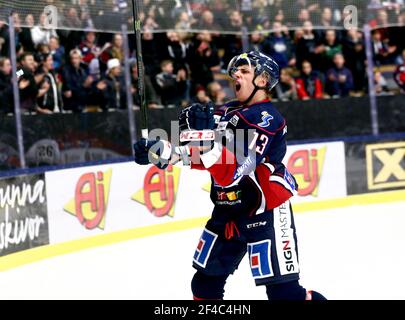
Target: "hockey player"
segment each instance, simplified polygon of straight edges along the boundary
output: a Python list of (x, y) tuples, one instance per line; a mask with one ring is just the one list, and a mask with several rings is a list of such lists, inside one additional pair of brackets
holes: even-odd
[[(228, 74), (234, 80), (236, 100), (226, 104), (214, 114), (212, 105), (193, 104), (181, 112), (179, 118), (180, 131), (216, 129), (218, 133), (225, 130), (232, 133), (209, 144), (190, 148), (191, 169), (208, 170), (212, 179), (212, 184), (210, 196), (215, 206), (211, 218), (207, 223), (194, 254), (193, 265), (197, 270), (192, 280), (192, 291), (195, 299), (223, 299), (225, 283), (229, 275), (233, 273), (246, 253), (248, 253), (252, 275), (257, 285), (265, 285), (269, 300), (320, 300), (326, 299), (317, 291), (308, 291), (299, 284), (299, 270), (296, 233), (291, 205), (289, 199), (296, 193), (297, 187), (295, 180), (282, 163), (286, 150), (285, 136), (287, 131), (286, 121), (269, 100), (269, 93), (279, 80), (279, 67), (273, 59), (257, 51), (252, 51), (234, 57), (229, 63)], [(159, 158), (158, 167), (165, 168), (170, 160), (168, 142), (146, 140), (142, 139), (134, 145), (136, 162), (140, 164), (148, 164), (150, 159)], [(254, 133), (240, 135), (240, 131)]]

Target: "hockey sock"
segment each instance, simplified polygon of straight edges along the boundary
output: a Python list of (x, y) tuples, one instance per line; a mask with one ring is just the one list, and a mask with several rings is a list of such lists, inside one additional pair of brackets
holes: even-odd
[(297, 280), (294, 281), (266, 286), (267, 290), (266, 290), (269, 300), (305, 300), (307, 295), (306, 289), (301, 286)]
[(199, 271), (197, 271), (194, 276), (192, 280), (191, 284), (194, 300), (222, 300), (224, 293), (224, 287), (228, 276), (212, 276), (206, 275)]
[(313, 290), (308, 290), (307, 293), (306, 300), (315, 300), (313, 301), (327, 300), (323, 295), (318, 292)]

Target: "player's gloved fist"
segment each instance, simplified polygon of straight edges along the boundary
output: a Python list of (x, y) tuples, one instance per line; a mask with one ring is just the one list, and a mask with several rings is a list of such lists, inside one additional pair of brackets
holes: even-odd
[(140, 140), (136, 142), (133, 146), (134, 152), (135, 154), (134, 159), (137, 164), (143, 165), (147, 165), (151, 163), (148, 156), (150, 148), (159, 141), (155, 140), (147, 140), (143, 138), (140, 139)]
[(152, 163), (160, 169), (165, 169), (169, 164), (171, 157), (172, 152), (172, 148), (171, 144), (167, 141), (163, 140), (147, 140), (143, 138), (134, 144), (135, 158), (135, 162), (142, 165), (146, 165)]
[(179, 126), (180, 132), (186, 130), (201, 130), (210, 129), (210, 130), (214, 129), (215, 125), (213, 114), (214, 114), (214, 109), (215, 105), (211, 102), (204, 105), (199, 103), (194, 103), (187, 107), (182, 110), (179, 115)]

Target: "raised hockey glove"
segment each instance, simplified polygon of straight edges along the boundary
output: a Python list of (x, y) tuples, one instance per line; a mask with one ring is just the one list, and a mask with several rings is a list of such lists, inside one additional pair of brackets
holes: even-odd
[(134, 159), (136, 163), (142, 165), (146, 165), (152, 163), (160, 169), (166, 169), (169, 164), (171, 157), (172, 152), (172, 148), (171, 144), (167, 141), (163, 140), (147, 140), (143, 138), (136, 142), (133, 147), (134, 149), (135, 155)]
[(199, 103), (194, 103), (187, 107), (182, 110), (179, 115), (179, 128), (180, 132), (187, 130), (213, 130), (215, 126), (214, 115), (214, 111), (215, 105), (211, 102), (204, 105)]

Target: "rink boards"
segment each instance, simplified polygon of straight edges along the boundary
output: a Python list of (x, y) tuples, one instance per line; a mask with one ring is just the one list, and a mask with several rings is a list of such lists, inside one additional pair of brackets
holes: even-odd
[[(49, 257), (107, 244), (200, 226), (207, 220), (213, 207), (209, 198), (210, 178), (208, 173), (181, 166), (174, 166), (163, 172), (152, 166), (139, 166), (131, 162), (52, 171), (41, 174), (19, 176), (0, 180), (0, 271)], [(289, 146), (284, 164), (295, 177), (300, 187), (299, 195), (292, 202), (296, 213), (320, 209), (325, 209), (359, 204), (398, 201), (405, 199), (405, 142), (401, 141), (358, 143), (330, 142)]]

